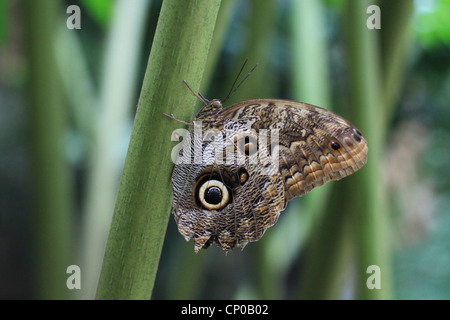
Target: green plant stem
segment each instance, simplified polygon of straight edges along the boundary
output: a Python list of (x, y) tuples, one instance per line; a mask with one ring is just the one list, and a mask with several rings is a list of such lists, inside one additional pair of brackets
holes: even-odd
[[(328, 109), (332, 109), (329, 70), (328, 44), (325, 37), (316, 37), (315, 34), (324, 34), (326, 30), (323, 30), (324, 22), (323, 2), (315, 0), (305, 0), (303, 1), (294, 1), (292, 10), (293, 54), (293, 69), (294, 99), (300, 101), (316, 105)], [(320, 188), (316, 189), (305, 197), (306, 210), (314, 216), (319, 215), (323, 210), (326, 203), (327, 194), (330, 190), (330, 183)], [(311, 33), (310, 30), (315, 30), (315, 33)]]
[(317, 34), (325, 34), (325, 20), (322, 1), (312, 0), (292, 1), (291, 21), (293, 44), (292, 60), (293, 66), (293, 82), (295, 99), (329, 109), (332, 107), (331, 98), (330, 76), (329, 67), (328, 45), (326, 37), (317, 37)]
[(137, 68), (140, 56), (143, 31), (148, 13), (149, 0), (135, 0), (131, 3), (127, 0), (119, 0), (115, 4), (108, 37), (105, 48), (105, 56), (102, 72), (100, 97), (97, 117), (98, 121), (93, 129), (94, 137), (90, 155), (90, 162), (84, 213), (82, 253), (83, 286), (82, 297), (92, 299), (95, 295), (95, 290), (101, 268), (102, 260), (111, 222), (118, 185), (122, 160), (117, 157), (117, 142), (126, 135), (127, 127), (131, 112), (135, 105), (134, 96), (137, 76)]
[[(307, 299), (319, 299), (336, 297), (336, 280), (340, 275), (343, 249), (344, 223), (343, 215), (337, 212), (333, 206), (326, 204), (334, 201), (329, 198), (332, 187), (337, 185), (330, 183), (314, 190), (304, 198), (300, 214), (307, 214), (312, 216), (313, 221), (311, 233), (311, 239), (304, 273), (300, 280), (301, 297)], [(328, 44), (325, 37), (317, 37), (316, 34), (325, 34), (323, 5), (322, 1), (312, 0), (293, 1), (292, 13), (293, 51), (293, 77), (295, 100), (302, 101), (330, 109), (332, 108), (329, 70)], [(334, 197), (338, 197), (339, 191), (334, 190)], [(342, 190), (342, 185), (339, 185), (339, 190)], [(315, 30), (314, 34), (310, 30)]]
[(236, 71), (232, 73), (229, 81), (229, 85), (225, 88), (225, 95), (229, 91), (245, 59), (248, 59), (248, 63), (241, 77), (245, 75), (256, 63), (260, 63), (258, 67), (239, 89), (230, 98), (226, 104), (229, 105), (235, 102), (256, 98), (273, 98), (276, 91), (276, 76), (270, 66), (270, 54), (274, 39), (274, 33), (276, 20), (277, 4), (275, 0), (266, 0), (263, 5), (257, 0), (249, 1), (250, 9), (250, 16), (247, 23), (247, 28), (249, 32), (246, 43), (246, 47), (236, 61), (235, 66)]
[[(236, 4), (236, 0), (226, 0), (222, 2), (218, 15), (210, 50), (208, 57), (204, 75), (202, 81), (202, 89), (205, 93), (210, 86), (210, 83), (214, 73), (217, 62), (219, 58), (224, 45), (225, 39), (231, 22), (231, 18), (233, 10)], [(211, 97), (208, 99), (216, 98), (218, 97)]]
[[(344, 270), (352, 256), (351, 249), (354, 249), (350, 242), (352, 240), (350, 236), (352, 230), (350, 226), (351, 216), (347, 209), (347, 205), (351, 200), (347, 197), (342, 195), (348, 194), (353, 182), (350, 177), (338, 182), (339, 186), (332, 188), (327, 195), (327, 199), (324, 210), (326, 214), (315, 219), (312, 232), (311, 232), (307, 255), (307, 260), (304, 273), (300, 279), (300, 299), (338, 299), (341, 297), (343, 284), (348, 280), (349, 272)], [(339, 203), (338, 207), (335, 203)]]
[(59, 73), (64, 89), (64, 93), (69, 103), (69, 108), (74, 124), (74, 130), (78, 132), (86, 141), (91, 141), (95, 135), (93, 133), (94, 129), (95, 112), (97, 111), (98, 101), (93, 80), (90, 75), (87, 61), (83, 51), (82, 45), (77, 33), (72, 30), (67, 29), (66, 25), (63, 22), (57, 29), (55, 53)]
[(197, 100), (187, 89), (183, 83), (185, 78), (194, 90), (198, 90), (204, 69), (218, 11), (221, 0), (175, 1), (167, 0), (163, 2), (137, 110), (130, 143), (120, 184), (119, 191), (97, 291), (97, 299), (150, 299), (157, 270), (170, 210), (172, 190), (170, 177), (173, 166), (171, 159), (171, 150), (173, 145), (170, 141), (172, 131), (179, 127), (178, 123), (162, 115), (162, 112), (173, 113), (177, 118), (188, 120), (192, 115)]
[(33, 186), (35, 215), (34, 225), (35, 229), (37, 260), (37, 298), (42, 299), (62, 299), (70, 297), (70, 291), (66, 286), (67, 275), (66, 270), (71, 263), (71, 217), (72, 211), (71, 176), (64, 152), (65, 122), (65, 110), (55, 61), (54, 48), (55, 30), (57, 30), (57, 22), (65, 23), (58, 16), (59, 2), (48, 0), (38, 1), (31, 0), (23, 2), (25, 14), (29, 60), (29, 110), (30, 134), (32, 153)]
[(402, 80), (407, 59), (405, 59), (406, 54), (411, 42), (411, 24), (414, 5), (413, 0), (405, 0), (397, 1), (383, 0), (380, 4), (382, 15), (381, 44), (381, 62), (383, 73), (383, 86), (384, 98), (383, 102), (385, 118), (385, 124), (388, 126), (392, 119), (393, 114), (403, 81)]
[[(364, 133), (369, 145), (368, 163), (355, 176), (358, 188), (354, 189), (352, 193), (354, 202), (350, 208), (354, 225), (356, 238), (354, 241), (357, 245), (357, 263), (356, 268), (357, 298), (368, 299), (388, 299), (392, 297), (392, 290), (389, 241), (389, 225), (387, 221), (388, 212), (383, 191), (383, 184), (381, 172), (382, 156), (384, 144), (384, 117), (382, 105), (383, 98), (382, 93), (379, 55), (376, 30), (369, 30), (366, 26), (366, 9), (372, 2), (367, 0), (355, 1), (349, 0), (346, 4), (346, 20), (348, 24), (348, 60), (350, 64), (350, 80), (351, 104), (354, 122)], [(371, 290), (367, 288), (366, 281), (369, 275), (365, 272), (370, 265), (376, 265), (380, 267), (382, 274), (382, 286), (380, 290)]]

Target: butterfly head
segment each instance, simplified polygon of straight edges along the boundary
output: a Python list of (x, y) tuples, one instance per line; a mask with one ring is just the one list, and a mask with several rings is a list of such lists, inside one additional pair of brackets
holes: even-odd
[(222, 105), (221, 101), (217, 99), (213, 99), (203, 106), (201, 110), (199, 112), (196, 118), (196, 120), (198, 120), (213, 121), (217, 119), (218, 114), (222, 109)]

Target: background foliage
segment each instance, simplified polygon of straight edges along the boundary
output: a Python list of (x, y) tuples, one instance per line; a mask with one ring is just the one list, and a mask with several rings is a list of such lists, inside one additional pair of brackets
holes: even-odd
[[(225, 97), (245, 58), (258, 67), (226, 104), (252, 98), (282, 98), (308, 102), (332, 109), (348, 118), (369, 137), (369, 164), (380, 169), (375, 176), (369, 167), (342, 181), (334, 182), (292, 202), (274, 227), (269, 229), (260, 241), (226, 255), (215, 246), (194, 255), (192, 242), (186, 243), (177, 231), (175, 222), (170, 217), (152, 296), (157, 299), (324, 298), (352, 299), (357, 298), (450, 299), (450, 179), (448, 142), (450, 138), (450, 0), (353, 1), (349, 0), (222, 0), (200, 90), (209, 99)], [(32, 14), (36, 1), (0, 0), (0, 298), (93, 298), (95, 291), (137, 104), (161, 7), (161, 0), (128, 1), (98, 0), (77, 1), (47, 0), (48, 6), (36, 5), (52, 14), (39, 17)], [(358, 266), (371, 256), (381, 260), (383, 291), (364, 292), (366, 276)], [(64, 284), (66, 263), (80, 265), (82, 270), (82, 290), (69, 293)], [(379, 4), (382, 11), (382, 29), (370, 31), (365, 27), (367, 5)], [(68, 30), (65, 23), (67, 6), (75, 3), (81, 7), (82, 30)], [(167, 132), (166, 153), (176, 144), (170, 140), (171, 132)], [(49, 20), (48, 32), (43, 33), (43, 17)], [(379, 191), (381, 202), (370, 198)], [(45, 157), (39, 157), (35, 150), (44, 150)], [(192, 105), (191, 119), (199, 106)], [(45, 268), (45, 262), (56, 270)]]

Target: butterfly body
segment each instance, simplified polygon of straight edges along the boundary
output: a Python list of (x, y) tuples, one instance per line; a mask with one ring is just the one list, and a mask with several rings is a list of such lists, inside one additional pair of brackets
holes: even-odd
[(173, 204), (175, 218), (180, 232), (187, 240), (194, 238), (196, 252), (214, 242), (227, 251), (237, 246), (244, 247), (246, 243), (259, 240), (267, 228), (275, 223), (288, 202), (331, 180), (338, 180), (355, 172), (366, 163), (368, 150), (365, 138), (355, 126), (335, 113), (319, 107), (295, 101), (274, 99), (257, 99), (244, 101), (222, 109), (219, 99), (206, 103), (193, 122), (201, 125), (202, 135), (193, 130), (184, 142), (175, 165), (172, 180), (174, 193)]

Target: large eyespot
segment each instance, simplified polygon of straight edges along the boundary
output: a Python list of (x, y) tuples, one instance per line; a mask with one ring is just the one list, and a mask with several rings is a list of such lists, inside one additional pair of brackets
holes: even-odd
[(215, 180), (208, 180), (203, 183), (200, 187), (198, 193), (198, 197), (202, 206), (209, 210), (218, 210), (223, 208), (229, 203), (230, 199), (229, 193), (227, 188), (221, 181)]

